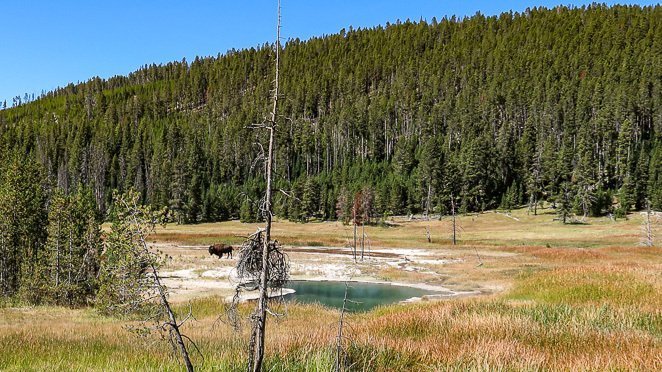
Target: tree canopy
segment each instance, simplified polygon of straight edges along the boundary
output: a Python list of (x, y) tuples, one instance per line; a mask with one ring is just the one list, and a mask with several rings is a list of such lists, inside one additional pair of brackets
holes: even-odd
[[(576, 213), (595, 214), (611, 212), (613, 199), (625, 210), (642, 207), (647, 197), (655, 208), (662, 208), (662, 124), (660, 107), (662, 103), (662, 7), (593, 5), (580, 8), (535, 8), (519, 13), (399, 23), (365, 29), (354, 29), (308, 40), (289, 39), (282, 52), (280, 124), (276, 136), (275, 187), (288, 192), (275, 194), (274, 211), (282, 217), (305, 220), (311, 217), (335, 218), (338, 203), (364, 189), (374, 193), (373, 211), (378, 215), (450, 211), (450, 195), (457, 197), (462, 211), (473, 211), (567, 198)], [(268, 112), (273, 69), (273, 45), (264, 46), (162, 65), (148, 65), (129, 75), (71, 84), (0, 112), (0, 157), (5, 163), (15, 152), (32, 158), (43, 166), (45, 177), (67, 193), (77, 190), (79, 183), (91, 187), (98, 208), (105, 211), (112, 201), (112, 190), (137, 190), (143, 203), (169, 208), (172, 217), (181, 222), (213, 221), (233, 218), (256, 219), (264, 182), (258, 142), (265, 143), (264, 133), (248, 128), (250, 124), (263, 122)], [(1, 167), (5, 179), (11, 176), (11, 167)]]

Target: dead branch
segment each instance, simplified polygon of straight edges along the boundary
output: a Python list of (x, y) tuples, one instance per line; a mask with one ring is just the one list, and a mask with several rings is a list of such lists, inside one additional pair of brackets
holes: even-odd
[[(194, 370), (175, 315), (171, 308), (170, 304), (167, 298), (167, 289), (161, 282), (157, 267), (153, 260), (148, 264), (151, 271), (152, 279), (160, 297), (162, 307), (168, 318), (169, 331), (171, 343), (176, 343), (178, 347), (185, 364), (187, 371), (191, 372)], [(129, 214), (136, 229), (131, 231), (138, 240), (140, 248), (143, 254), (148, 256), (154, 254), (150, 252), (146, 239), (147, 232), (142, 229), (143, 224), (139, 221), (138, 216), (140, 209), (138, 205), (129, 205), (124, 198), (118, 199), (130, 213)], [(148, 226), (153, 226), (157, 223), (155, 216), (149, 216), (151, 219)], [(138, 199), (133, 199), (134, 204)]]

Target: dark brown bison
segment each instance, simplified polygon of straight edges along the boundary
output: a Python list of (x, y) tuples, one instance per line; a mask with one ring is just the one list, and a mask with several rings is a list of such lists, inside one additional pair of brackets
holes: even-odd
[(232, 246), (221, 243), (217, 244), (216, 244), (209, 246), (209, 254), (218, 256), (219, 259), (223, 257), (224, 253), (225, 255), (226, 253), (228, 258), (232, 258), (233, 247)]

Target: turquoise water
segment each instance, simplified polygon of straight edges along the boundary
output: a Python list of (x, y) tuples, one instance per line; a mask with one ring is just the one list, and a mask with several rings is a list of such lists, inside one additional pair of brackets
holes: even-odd
[[(367, 311), (377, 306), (395, 303), (414, 297), (420, 297), (424, 295), (437, 294), (438, 292), (430, 291), (417, 288), (385, 284), (371, 283), (349, 282), (348, 299), (359, 303), (348, 303), (346, 307), (350, 311), (354, 312)], [(296, 293), (284, 296), (286, 300), (294, 300), (304, 303), (319, 303), (325, 306), (341, 309), (345, 292), (345, 282), (323, 281), (291, 281), (284, 287), (294, 289)]]

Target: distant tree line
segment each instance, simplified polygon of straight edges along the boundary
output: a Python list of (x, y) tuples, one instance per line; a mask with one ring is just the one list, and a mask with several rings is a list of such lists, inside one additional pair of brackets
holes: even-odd
[(44, 176), (43, 167), (32, 159), (17, 156), (7, 160), (0, 178), (0, 303), (9, 302), (62, 305), (70, 307), (96, 305), (106, 315), (124, 315), (154, 309), (149, 300), (164, 287), (157, 281), (157, 272), (166, 257), (148, 249), (145, 239), (164, 218), (164, 213), (138, 204), (139, 195), (131, 190), (124, 194), (114, 193), (112, 207), (108, 212), (107, 218), (112, 224), (102, 239), (101, 219), (92, 190), (80, 184), (78, 188), (67, 194), (49, 182)]
[(100, 263), (101, 245), (100, 219), (92, 191), (82, 186), (68, 194), (59, 189), (48, 186), (40, 166), (30, 159), (17, 157), (6, 160), (0, 179), (0, 295), (5, 298), (19, 298), (30, 303), (48, 303), (73, 306), (90, 304), (94, 299), (97, 288), (97, 275)]
[(13, 304), (49, 304), (73, 307), (95, 305), (102, 314), (116, 316), (143, 316), (143, 322), (131, 329), (143, 336), (152, 332), (160, 333), (161, 339), (169, 340), (179, 351), (189, 370), (193, 370), (184, 340), (190, 340), (179, 330), (188, 317), (178, 318), (168, 300), (168, 292), (161, 280), (159, 269), (167, 257), (150, 249), (146, 240), (157, 224), (163, 221), (164, 213), (138, 203), (140, 195), (131, 190), (123, 194), (114, 193), (112, 207), (107, 218), (113, 223), (102, 239), (100, 216), (92, 190), (80, 183), (76, 189), (66, 193), (45, 177), (43, 167), (33, 159), (16, 155), (3, 160), (0, 176), (0, 305)]
[[(536, 8), (517, 13), (389, 24), (384, 27), (343, 30), (337, 34), (307, 40), (289, 39), (282, 53), (282, 92), (275, 167), (275, 214), (294, 220), (351, 218), (352, 202), (369, 194), (371, 216), (419, 213), (448, 213), (453, 202), (461, 212), (529, 205), (533, 210), (544, 200), (566, 211), (583, 215), (620, 214), (643, 207), (648, 197), (654, 210), (662, 208), (662, 70), (662, 7), (595, 5), (579, 8)], [(29, 170), (30, 185), (19, 191), (35, 197), (26, 204), (27, 218), (40, 219), (49, 230), (20, 228), (8, 238), (27, 254), (22, 260), (52, 260), (52, 254), (42, 258), (30, 254), (36, 245), (66, 243), (64, 238), (52, 238), (48, 214), (59, 205), (87, 205), (90, 198), (103, 216), (112, 201), (112, 190), (137, 190), (143, 203), (168, 209), (171, 220), (186, 223), (240, 218), (246, 222), (258, 219), (264, 183), (259, 142), (265, 143), (264, 133), (250, 129), (247, 125), (263, 122), (269, 107), (273, 52), (270, 44), (211, 57), (144, 67), (134, 73), (105, 80), (96, 78), (47, 93), (32, 102), (0, 111), (0, 158), (6, 165), (16, 153), (34, 160), (43, 171), (43, 177)], [(44, 275), (68, 280), (67, 262)], [(46, 183), (62, 191), (42, 194), (33, 188)], [(1, 166), (3, 180), (12, 178), (13, 167)], [(3, 204), (0, 208), (19, 208)]]

